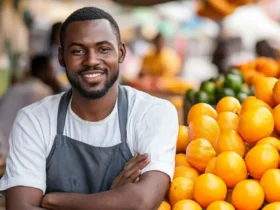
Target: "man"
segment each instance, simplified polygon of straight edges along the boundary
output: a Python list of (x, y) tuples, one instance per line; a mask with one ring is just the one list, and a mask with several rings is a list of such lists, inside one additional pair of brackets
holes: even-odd
[(54, 70), (52, 66), (50, 57), (43, 55), (39, 55), (32, 58), (30, 66), (31, 66), (30, 71), (26, 77), (21, 81), (15, 84), (8, 89), (6, 93), (0, 101), (0, 154), (4, 159), (8, 152), (8, 141), (11, 129), (12, 129), (13, 123), (16, 117), (16, 113), (22, 108), (33, 103), (38, 101), (49, 95), (53, 94), (55, 92), (59, 92), (61, 88), (54, 75)]
[(61, 47), (59, 51), (59, 62), (66, 69), (67, 75), (72, 87), (67, 93), (48, 97), (41, 101), (23, 109), (18, 113), (10, 138), (10, 150), (7, 160), (7, 171), (0, 183), (0, 190), (6, 190), (6, 198), (7, 210), (35, 210), (46, 209), (55, 210), (64, 209), (82, 210), (86, 209), (119, 210), (139, 209), (148, 210), (157, 209), (167, 190), (169, 183), (173, 176), (175, 148), (178, 129), (178, 118), (175, 107), (168, 102), (148, 95), (128, 87), (119, 86), (116, 82), (119, 74), (119, 63), (123, 62), (126, 53), (125, 46), (121, 41), (118, 25), (112, 17), (104, 11), (97, 8), (89, 7), (77, 10), (66, 19), (61, 28)]
[(153, 76), (157, 77), (166, 76), (172, 76), (170, 77), (177, 76), (180, 72), (182, 67), (182, 63), (180, 58), (174, 50), (165, 46), (165, 44), (164, 37), (159, 33), (153, 40), (153, 46), (144, 57), (140, 73), (140, 76)]

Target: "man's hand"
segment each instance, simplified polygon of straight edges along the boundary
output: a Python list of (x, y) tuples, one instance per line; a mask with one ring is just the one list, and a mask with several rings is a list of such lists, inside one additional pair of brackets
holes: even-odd
[(136, 154), (129, 162), (127, 162), (124, 168), (120, 174), (116, 177), (112, 184), (111, 189), (113, 189), (124, 185), (125, 184), (130, 183), (134, 183), (139, 182), (142, 169), (146, 167), (149, 163), (148, 156), (147, 154), (143, 154), (143, 155)]

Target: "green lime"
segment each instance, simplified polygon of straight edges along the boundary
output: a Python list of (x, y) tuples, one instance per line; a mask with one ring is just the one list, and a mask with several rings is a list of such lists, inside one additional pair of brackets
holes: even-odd
[(239, 75), (233, 74), (229, 74), (225, 77), (225, 81), (224, 86), (225, 88), (229, 88), (235, 91), (236, 93), (241, 91), (242, 87), (243, 87), (243, 83), (242, 79)]
[(239, 92), (236, 96), (236, 97), (239, 101), (241, 104), (248, 96), (248, 94), (244, 92)]
[(241, 77), (243, 84), (244, 82), (244, 76), (242, 72), (237, 69), (233, 68), (226, 74), (232, 74), (237, 75)]
[(215, 94), (216, 86), (215, 82), (209, 81), (205, 81), (207, 82), (203, 82), (200, 87), (200, 90), (204, 91), (209, 94), (213, 95)]
[(228, 88), (224, 88), (217, 91), (216, 103), (217, 102), (221, 99), (227, 96), (231, 96), (235, 97), (235, 93), (232, 89)]
[(189, 89), (186, 93), (186, 98), (192, 105), (194, 101), (194, 98), (195, 90), (193, 89)]
[(201, 91), (196, 92), (194, 96), (194, 104), (199, 103), (210, 103), (210, 98), (208, 94), (204, 91), (200, 90)]

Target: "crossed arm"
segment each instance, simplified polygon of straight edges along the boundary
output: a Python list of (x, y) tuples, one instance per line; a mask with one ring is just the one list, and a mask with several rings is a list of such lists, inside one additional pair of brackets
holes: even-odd
[(156, 210), (163, 199), (169, 184), (169, 177), (161, 172), (154, 171), (143, 174), (139, 182), (137, 183), (129, 183), (117, 188), (105, 192), (94, 194), (59, 193), (47, 194), (44, 198), (41, 190), (24, 187), (18, 187), (12, 188), (7, 191), (7, 201), (6, 205), (7, 210), (14, 210), (18, 209), (27, 210), (47, 210), (45, 209), (54, 210)]
[(157, 208), (163, 199), (169, 183), (169, 176), (159, 171), (155, 171), (147, 172), (141, 176), (141, 170), (150, 163), (149, 162), (146, 154), (134, 156), (126, 165), (123, 170), (113, 182), (110, 190), (105, 192), (94, 194), (57, 193), (48, 194), (43, 197), (42, 191), (34, 188), (22, 187), (17, 187), (11, 188), (7, 191), (6, 202), (7, 210), (14, 210), (18, 209), (27, 210), (102, 210), (153, 210)]

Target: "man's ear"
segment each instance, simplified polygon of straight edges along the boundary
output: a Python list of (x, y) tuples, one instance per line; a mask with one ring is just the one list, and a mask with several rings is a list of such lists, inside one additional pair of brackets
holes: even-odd
[(126, 47), (124, 43), (125, 42), (121, 42), (119, 49), (119, 56), (120, 54), (119, 59), (119, 63), (122, 63), (124, 61), (126, 54)]
[(62, 67), (65, 67), (64, 55), (64, 51), (63, 51), (62, 47), (59, 47), (58, 58), (59, 62)]

